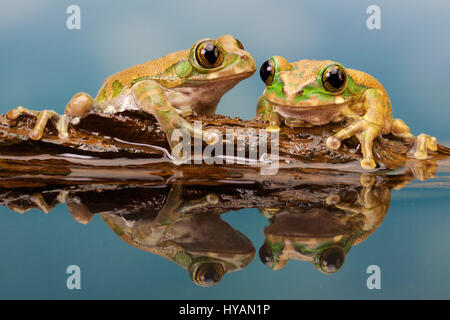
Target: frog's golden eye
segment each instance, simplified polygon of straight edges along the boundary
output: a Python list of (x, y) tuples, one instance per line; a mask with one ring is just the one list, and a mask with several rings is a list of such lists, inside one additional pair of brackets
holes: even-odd
[(268, 86), (270, 86), (273, 82), (274, 77), (275, 73), (275, 68), (272, 60), (270, 59), (269, 59), (262, 64), (260, 68), (260, 76), (263, 82)]
[(214, 285), (220, 281), (224, 273), (224, 269), (221, 263), (207, 262), (200, 265), (195, 274), (195, 283), (201, 286), (206, 286), (206, 287)]
[(344, 262), (345, 258), (345, 254), (341, 248), (339, 247), (331, 247), (321, 252), (319, 260), (321, 271), (325, 272), (326, 273), (334, 273), (338, 271), (342, 266)]
[(214, 68), (219, 66), (223, 63), (224, 59), (224, 54), (221, 47), (213, 40), (208, 40), (200, 43), (197, 47), (195, 51), (195, 57), (199, 65), (205, 68)]
[(335, 93), (343, 90), (347, 82), (347, 76), (345, 70), (341, 66), (337, 65), (331, 65), (325, 69), (322, 75), (322, 83), (324, 87), (327, 91)]

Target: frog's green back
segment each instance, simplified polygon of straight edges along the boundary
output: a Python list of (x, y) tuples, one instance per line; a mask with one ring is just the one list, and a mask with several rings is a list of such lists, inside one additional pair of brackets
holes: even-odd
[(96, 100), (99, 101), (103, 101), (108, 100), (118, 95), (123, 91), (131, 87), (136, 81), (138, 79), (145, 77), (152, 77), (165, 72), (169, 67), (184, 59), (188, 59), (189, 50), (182, 50), (148, 62), (134, 66), (107, 77), (97, 95)]

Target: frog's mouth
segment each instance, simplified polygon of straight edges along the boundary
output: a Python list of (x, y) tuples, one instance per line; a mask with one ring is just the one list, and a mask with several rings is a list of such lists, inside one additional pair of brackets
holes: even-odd
[(314, 125), (323, 125), (329, 123), (333, 118), (337, 117), (342, 110), (348, 105), (348, 101), (343, 103), (335, 104), (336, 103), (313, 106), (293, 106), (274, 104), (272, 102), (273, 110), (275, 111), (285, 118), (290, 118), (297, 119), (305, 121)]
[(237, 74), (229, 75), (231, 76), (221, 77), (219, 76), (214, 78), (192, 79), (186, 80), (185, 85), (188, 86), (198, 86), (207, 84), (224, 83), (236, 82), (236, 83), (240, 81), (250, 77), (254, 72), (250, 71), (246, 72), (244, 72)]
[(317, 100), (312, 101), (310, 100), (306, 101), (302, 101), (287, 103), (283, 99), (281, 103), (277, 98), (273, 99), (275, 97), (264, 97), (268, 102), (273, 105), (281, 108), (304, 109), (308, 110), (317, 109), (337, 107), (344, 105), (348, 105), (352, 103), (353, 99), (349, 98), (345, 99), (339, 96), (335, 96), (334, 100), (323, 101)]

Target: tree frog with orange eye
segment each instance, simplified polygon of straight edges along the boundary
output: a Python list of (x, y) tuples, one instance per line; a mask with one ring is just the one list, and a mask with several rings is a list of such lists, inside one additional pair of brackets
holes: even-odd
[(154, 116), (164, 131), (172, 149), (176, 143), (170, 140), (174, 129), (184, 129), (192, 136), (200, 137), (208, 143), (212, 143), (217, 137), (194, 127), (182, 117), (192, 114), (199, 115), (211, 115), (215, 113), (217, 105), (221, 97), (243, 79), (250, 77), (256, 70), (256, 65), (250, 53), (246, 52), (241, 42), (230, 35), (225, 35), (216, 39), (203, 39), (196, 42), (190, 50), (184, 50), (167, 55), (161, 58), (138, 65), (117, 73), (107, 78), (95, 99), (83, 92), (76, 94), (67, 104), (64, 115), (60, 116), (55, 112), (50, 110), (36, 111), (19, 107), (8, 112), (7, 116), (11, 119), (17, 118), (22, 112), (37, 116), (36, 124), (29, 137), (35, 140), (41, 139), (46, 125), (49, 120), (55, 121), (60, 138), (68, 137), (68, 123), (77, 124), (80, 119), (91, 113), (111, 114), (128, 110), (139, 110)]
[[(409, 128), (401, 119), (393, 119), (390, 100), (384, 88), (375, 78), (364, 72), (345, 68), (339, 63), (332, 61), (302, 60), (292, 63), (279, 56), (273, 56), (260, 67), (260, 75), (266, 86), (264, 93), (259, 99), (257, 107), (258, 120), (268, 122), (267, 131), (279, 131), (281, 120), (289, 127), (323, 125), (333, 122), (338, 122), (346, 118), (351, 120), (351, 124), (329, 137), (326, 142), (327, 146), (332, 149), (339, 149), (342, 140), (355, 136), (360, 140), (363, 157), (361, 161), (361, 167), (365, 169), (372, 169), (376, 167), (372, 151), (373, 141), (377, 136), (391, 133), (396, 136), (403, 138), (413, 138)], [(436, 138), (421, 133), (417, 138), (417, 148), (415, 154), (416, 159), (427, 159), (427, 149), (434, 151), (438, 150)]]

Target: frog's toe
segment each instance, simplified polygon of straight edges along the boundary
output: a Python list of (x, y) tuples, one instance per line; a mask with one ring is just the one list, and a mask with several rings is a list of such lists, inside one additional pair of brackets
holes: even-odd
[(326, 143), (327, 147), (328, 147), (335, 150), (339, 149), (340, 145), (341, 145), (341, 141), (337, 138), (335, 136), (331, 136), (327, 138)]
[(437, 141), (436, 137), (430, 136), (428, 142), (427, 146), (429, 150), (433, 151), (437, 151), (438, 147)]
[(207, 204), (212, 205), (217, 205), (219, 202), (219, 198), (216, 194), (212, 193), (206, 196), (206, 200)]
[(373, 159), (369, 158), (364, 158), (366, 159), (362, 159), (360, 163), (362, 168), (367, 170), (374, 169), (376, 167), (376, 163)]
[(28, 136), (32, 139), (36, 141), (41, 139), (43, 135), (44, 131), (44, 128), (35, 128), (30, 132)]
[(266, 127), (266, 131), (269, 132), (278, 132), (280, 131), (280, 127), (278, 126), (271, 125), (271, 126)]
[(37, 116), (39, 112), (39, 111), (30, 110), (25, 108), (21, 106), (18, 106), (18, 107), (11, 110), (6, 113), (7, 118), (11, 120), (16, 119), (22, 114), (25, 113)]
[(278, 208), (260, 208), (258, 209), (263, 216), (268, 219), (270, 219), (280, 211), (280, 209)]
[(79, 92), (69, 101), (67, 105), (66, 104), (65, 114), (72, 117), (82, 117), (89, 113), (92, 108), (94, 104), (94, 99), (88, 94), (83, 92)]
[(70, 198), (66, 203), (69, 211), (73, 219), (80, 223), (84, 225), (88, 224), (94, 215), (92, 213), (86, 205), (84, 205), (78, 197), (73, 197), (75, 198)]
[(209, 145), (213, 145), (219, 142), (220, 138), (218, 132), (212, 131), (213, 130), (208, 130), (203, 133), (203, 140)]
[(375, 183), (375, 178), (372, 174), (368, 173), (363, 173), (360, 177), (360, 182), (361, 186), (368, 188), (372, 187)]
[(414, 156), (415, 158), (420, 160), (424, 160), (428, 158), (428, 150), (435, 151), (437, 150), (437, 142), (436, 138), (422, 133), (417, 136), (416, 149)]
[(329, 196), (325, 199), (325, 203), (328, 205), (335, 205), (339, 203), (341, 199), (340, 200), (340, 196), (338, 194), (334, 194)]
[(18, 118), (22, 112), (21, 113), (20, 107), (13, 109), (9, 111), (6, 113), (6, 117), (11, 120)]

